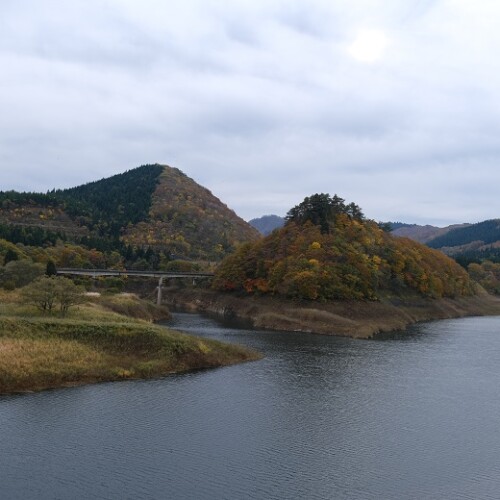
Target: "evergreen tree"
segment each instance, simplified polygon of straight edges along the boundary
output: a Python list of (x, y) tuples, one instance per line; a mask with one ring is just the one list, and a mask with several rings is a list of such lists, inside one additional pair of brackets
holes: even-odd
[(331, 227), (335, 222), (337, 216), (343, 214), (360, 221), (364, 220), (364, 215), (359, 206), (354, 203), (345, 204), (345, 200), (335, 195), (332, 197), (328, 194), (321, 193), (306, 197), (304, 201), (290, 210), (285, 218), (287, 222), (294, 222), (300, 225), (304, 225), (307, 221), (320, 228), (322, 234), (326, 234), (330, 233)]
[(18, 260), (19, 258), (18, 254), (13, 250), (12, 249), (8, 249), (5, 255), (4, 260), (4, 265), (8, 264), (9, 262)]
[(52, 260), (50, 260), (47, 262), (46, 271), (46, 276), (53, 276), (57, 275), (57, 270), (55, 264)]

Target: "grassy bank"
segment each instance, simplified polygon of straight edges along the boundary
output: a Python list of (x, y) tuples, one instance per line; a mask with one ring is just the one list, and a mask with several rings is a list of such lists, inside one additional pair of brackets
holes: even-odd
[[(65, 318), (41, 315), (32, 309), (19, 303), (14, 295), (2, 294), (0, 300), (0, 394), (39, 390), (64, 386), (132, 378), (151, 378), (182, 371), (221, 366), (258, 359), (259, 355), (250, 349), (186, 335), (155, 325), (149, 321), (126, 317), (107, 308), (106, 301), (97, 299), (74, 310)], [(144, 311), (139, 301), (138, 310)], [(127, 297), (128, 306), (133, 298)]]

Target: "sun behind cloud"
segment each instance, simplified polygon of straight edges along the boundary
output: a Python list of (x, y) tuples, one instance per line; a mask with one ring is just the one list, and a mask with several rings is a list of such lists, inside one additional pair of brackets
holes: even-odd
[(359, 31), (353, 41), (348, 47), (348, 53), (357, 60), (361, 62), (372, 63), (382, 58), (383, 55), (389, 43), (389, 39), (383, 31), (374, 29), (364, 29)]

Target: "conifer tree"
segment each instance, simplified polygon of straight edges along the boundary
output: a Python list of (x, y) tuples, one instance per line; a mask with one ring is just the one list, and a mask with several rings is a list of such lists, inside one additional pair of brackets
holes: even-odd
[(55, 264), (52, 260), (50, 260), (47, 262), (46, 271), (46, 276), (53, 276), (57, 275), (57, 270)]
[(6, 253), (4, 259), (4, 265), (8, 264), (9, 262), (18, 260), (19, 258), (18, 254), (13, 250), (9, 248)]

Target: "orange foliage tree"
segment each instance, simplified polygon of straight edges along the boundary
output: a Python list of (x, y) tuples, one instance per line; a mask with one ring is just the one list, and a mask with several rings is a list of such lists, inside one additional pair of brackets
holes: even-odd
[[(425, 297), (438, 298), (474, 294), (474, 288), (465, 270), (445, 255), (409, 239), (395, 238), (381, 229), (377, 223), (365, 219), (357, 205), (342, 205), (345, 209), (339, 209), (339, 197), (320, 196), (322, 215), (315, 220), (307, 216), (289, 218), (285, 227), (256, 242), (243, 245), (221, 263), (217, 270), (213, 285), (215, 289), (264, 294), (268, 293), (308, 300), (361, 299), (375, 300), (383, 294), (403, 294), (407, 292), (416, 292)], [(325, 208), (328, 199), (336, 200), (336, 210), (329, 212)]]

